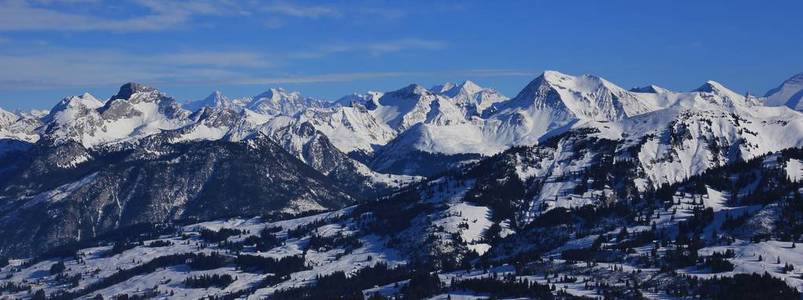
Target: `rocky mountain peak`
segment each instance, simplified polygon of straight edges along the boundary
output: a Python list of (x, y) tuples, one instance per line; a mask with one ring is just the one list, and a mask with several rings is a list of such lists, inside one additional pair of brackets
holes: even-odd
[(123, 84), (116, 95), (112, 96), (110, 100), (123, 99), (130, 99), (135, 94), (140, 93), (151, 92), (156, 91), (156, 89), (145, 85), (140, 83), (131, 82)]

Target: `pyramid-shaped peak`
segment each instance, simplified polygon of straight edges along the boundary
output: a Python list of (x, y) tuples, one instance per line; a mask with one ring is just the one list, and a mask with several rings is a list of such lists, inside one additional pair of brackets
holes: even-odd
[(225, 97), (221, 91), (217, 90), (215, 90), (206, 98), (209, 99), (221, 99), (225, 98)]
[(262, 99), (266, 98), (275, 101), (298, 98), (300, 95), (300, 93), (296, 91), (289, 91), (283, 88), (271, 88), (266, 91), (256, 96), (255, 99)]
[(483, 88), (474, 82), (470, 80), (467, 80), (460, 84), (461, 89), (467, 92), (472, 93), (476, 93), (482, 90), (483, 90)]
[(191, 111), (195, 111), (205, 107), (212, 108), (222, 107), (225, 108), (230, 108), (231, 104), (229, 99), (220, 91), (216, 90), (204, 99), (191, 101), (184, 103), (183, 107)]
[(716, 93), (723, 92), (731, 92), (730, 90), (720, 83), (712, 80), (707, 80), (705, 83), (693, 91), (696, 92)]

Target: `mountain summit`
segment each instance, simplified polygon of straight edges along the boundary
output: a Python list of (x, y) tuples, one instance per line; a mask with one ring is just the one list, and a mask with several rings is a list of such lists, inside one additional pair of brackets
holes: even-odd
[(799, 73), (786, 80), (779, 86), (767, 92), (765, 96), (765, 101), (766, 105), (777, 106), (784, 105), (799, 111), (803, 111), (803, 73)]

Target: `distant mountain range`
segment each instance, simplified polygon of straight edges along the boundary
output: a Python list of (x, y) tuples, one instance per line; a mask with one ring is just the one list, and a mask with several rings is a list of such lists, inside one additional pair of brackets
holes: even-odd
[[(803, 213), (797, 202), (803, 189), (803, 74), (796, 75), (761, 97), (736, 93), (716, 81), (707, 81), (694, 91), (678, 92), (652, 85), (627, 90), (595, 75), (574, 76), (546, 70), (511, 98), (470, 81), (427, 88), (413, 84), (395, 91), (356, 93), (331, 102), (276, 88), (252, 97), (232, 99), (217, 91), (204, 99), (182, 103), (155, 88), (127, 82), (105, 102), (89, 94), (64, 98), (48, 112), (13, 113), (0, 109), (0, 237), (0, 257), (23, 258), (0, 270), (0, 292), (22, 297), (22, 286), (64, 298), (127, 295), (147, 289), (162, 297), (175, 290), (188, 296), (315, 298), (315, 285), (331, 280), (355, 287), (340, 296), (413, 295), (412, 288), (433, 289), (427, 296), (458, 292), (461, 280), (480, 280), (496, 273), (513, 274), (515, 280), (493, 277), (494, 282), (472, 283), (469, 294), (527, 298), (543, 284), (554, 297), (601, 296), (624, 298), (679, 296), (679, 290), (706, 298), (705, 283), (688, 287), (683, 276), (710, 274), (724, 262), (712, 253), (728, 250), (729, 272), (748, 273), (760, 269), (796, 288), (803, 287), (803, 281), (785, 266), (770, 269), (747, 254), (764, 253), (763, 260), (784, 261), (803, 269), (803, 257), (786, 248), (803, 234)], [(177, 264), (199, 276), (212, 269), (237, 277), (231, 286), (204, 292), (183, 282)], [(266, 258), (302, 257), (299, 265), (262, 262), (269, 270), (254, 271), (244, 254)], [(348, 280), (379, 266), (383, 268), (367, 287)], [(71, 256), (65, 272), (31, 275)], [(212, 252), (224, 253), (207, 269), (193, 264)], [(504, 294), (527, 278), (527, 292)], [(433, 274), (444, 286), (422, 284)], [(340, 279), (323, 279), (334, 272), (346, 272)], [(154, 251), (147, 243), (157, 243), (167, 250)], [(549, 289), (559, 282), (565, 291)]]

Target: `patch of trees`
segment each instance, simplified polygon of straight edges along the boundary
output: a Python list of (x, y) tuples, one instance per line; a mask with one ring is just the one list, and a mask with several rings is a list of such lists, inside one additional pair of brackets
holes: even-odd
[(473, 278), (453, 281), (449, 290), (455, 291), (468, 290), (479, 293), (489, 294), (495, 298), (517, 298), (540, 299), (554, 299), (555, 297), (551, 292), (549, 286), (540, 284), (526, 280), (519, 280), (512, 276), (504, 276), (500, 278), (492, 277)]
[(421, 270), (415, 270), (412, 274), (408, 283), (400, 290), (404, 299), (423, 299), (442, 292), (444, 288), (437, 274)]
[(729, 214), (726, 215), (720, 228), (725, 231), (730, 231), (735, 229), (740, 226), (744, 225), (750, 216), (747, 212), (745, 212), (738, 216), (734, 217)]
[(372, 213), (373, 217), (371, 222), (365, 225), (367, 231), (381, 235), (388, 235), (397, 233), (402, 231), (410, 226), (410, 221), (419, 215), (432, 209), (432, 205), (427, 203), (420, 202), (419, 191), (415, 189), (408, 189), (398, 193), (391, 199), (372, 201), (360, 206), (355, 210), (353, 215), (360, 215), (364, 213)]
[(734, 257), (734, 251), (729, 249), (724, 252), (715, 252), (710, 256), (703, 258), (702, 267), (710, 270), (713, 272), (717, 273), (733, 271), (735, 266), (726, 258), (730, 258)]
[(109, 257), (122, 253), (126, 251), (142, 245), (141, 242), (119, 241), (118, 242), (114, 242), (113, 246), (109, 250), (104, 253), (105, 256)]
[(309, 249), (328, 251), (332, 249), (344, 249), (347, 254), (363, 245), (356, 236), (343, 234), (342, 232), (339, 232), (333, 235), (324, 237), (317, 234), (311, 234), (309, 242)]
[(507, 151), (503, 153), (484, 160), (479, 163), (467, 173), (467, 176), (476, 180), (473, 188), (466, 193), (465, 200), (482, 205), (487, 206), (494, 212), (493, 217), (495, 220), (510, 219), (515, 219), (515, 214), (526, 204), (521, 200), (526, 198), (527, 189), (523, 182), (518, 178), (515, 167), (510, 156), (511, 151)]
[(52, 275), (60, 274), (66, 270), (65, 263), (64, 265), (63, 261), (59, 261), (50, 266), (49, 273)]
[(692, 235), (698, 235), (712, 220), (713, 222), (714, 214), (713, 209), (709, 207), (704, 209), (695, 209), (692, 216), (688, 219), (678, 224), (678, 239), (688, 239)]
[(8, 281), (10, 282), (0, 283), (0, 293), (6, 293), (4, 292), (12, 293), (16, 293), (24, 291), (30, 291), (31, 287), (30, 285), (24, 283), (20, 283)]
[(200, 232), (200, 238), (209, 243), (218, 243), (227, 239), (232, 236), (239, 235), (245, 233), (241, 230), (237, 229), (226, 228), (222, 228), (218, 231), (216, 231), (204, 228)]
[[(154, 290), (148, 290), (135, 294), (129, 295), (131, 294), (119, 294), (114, 296), (113, 299), (116, 300), (139, 300), (152, 299), (158, 296), (160, 296), (159, 295), (158, 291)], [(102, 295), (101, 298), (102, 300)]]
[(314, 284), (310, 286), (294, 288), (279, 291), (270, 297), (273, 299), (363, 299), (362, 290), (368, 289), (377, 286), (382, 286), (407, 279), (410, 275), (410, 271), (404, 267), (389, 268), (386, 264), (378, 263), (376, 265), (362, 269), (348, 276), (343, 272), (335, 272), (331, 274), (323, 276), (317, 276)]
[(191, 269), (196, 270), (207, 270), (219, 268), (224, 266), (230, 261), (229, 257), (222, 255), (217, 252), (213, 252), (209, 254), (201, 253), (195, 255), (188, 260), (187, 264)]
[(705, 280), (700, 280), (700, 285), (699, 294), (701, 298), (710, 299), (800, 299), (800, 293), (794, 288), (789, 286), (783, 281), (773, 277), (766, 273), (762, 275), (754, 274), (736, 274), (732, 277), (721, 277)]
[(300, 238), (310, 233), (314, 229), (327, 224), (327, 218), (322, 218), (317, 220), (316, 220), (306, 224), (297, 226), (296, 228), (288, 229), (287, 234), (288, 238)]
[(303, 256), (289, 256), (280, 258), (266, 257), (254, 255), (241, 254), (236, 257), (234, 263), (242, 270), (252, 272), (267, 272), (272, 273), (278, 276), (281, 276), (309, 269), (305, 264), (305, 260)]
[(173, 242), (168, 240), (157, 240), (147, 244), (147, 247), (153, 248), (162, 247), (172, 246), (173, 244)]
[(204, 275), (193, 276), (187, 277), (183, 282), (186, 287), (191, 288), (204, 288), (215, 287), (221, 289), (225, 288), (235, 280), (231, 275), (227, 274), (221, 274), (223, 275), (215, 274), (210, 275), (208, 274), (202, 274)]
[(540, 215), (529, 224), (528, 227), (549, 227), (553, 226), (574, 224), (580, 222), (588, 224), (595, 224), (604, 218), (625, 218), (634, 216), (634, 213), (628, 204), (621, 202), (617, 202), (609, 205), (602, 205), (598, 206), (592, 205), (588, 205), (572, 208), (566, 208), (560, 207), (552, 209)]
[(782, 201), (780, 201), (779, 205), (781, 209), (780, 217), (777, 223), (777, 230), (775, 233), (779, 239), (786, 240), (793, 240), (803, 236), (803, 196), (796, 190), (789, 195), (784, 197)]
[(263, 229), (258, 235), (251, 235), (247, 237), (242, 243), (242, 245), (253, 245), (257, 251), (267, 251), (283, 244), (272, 232)]

